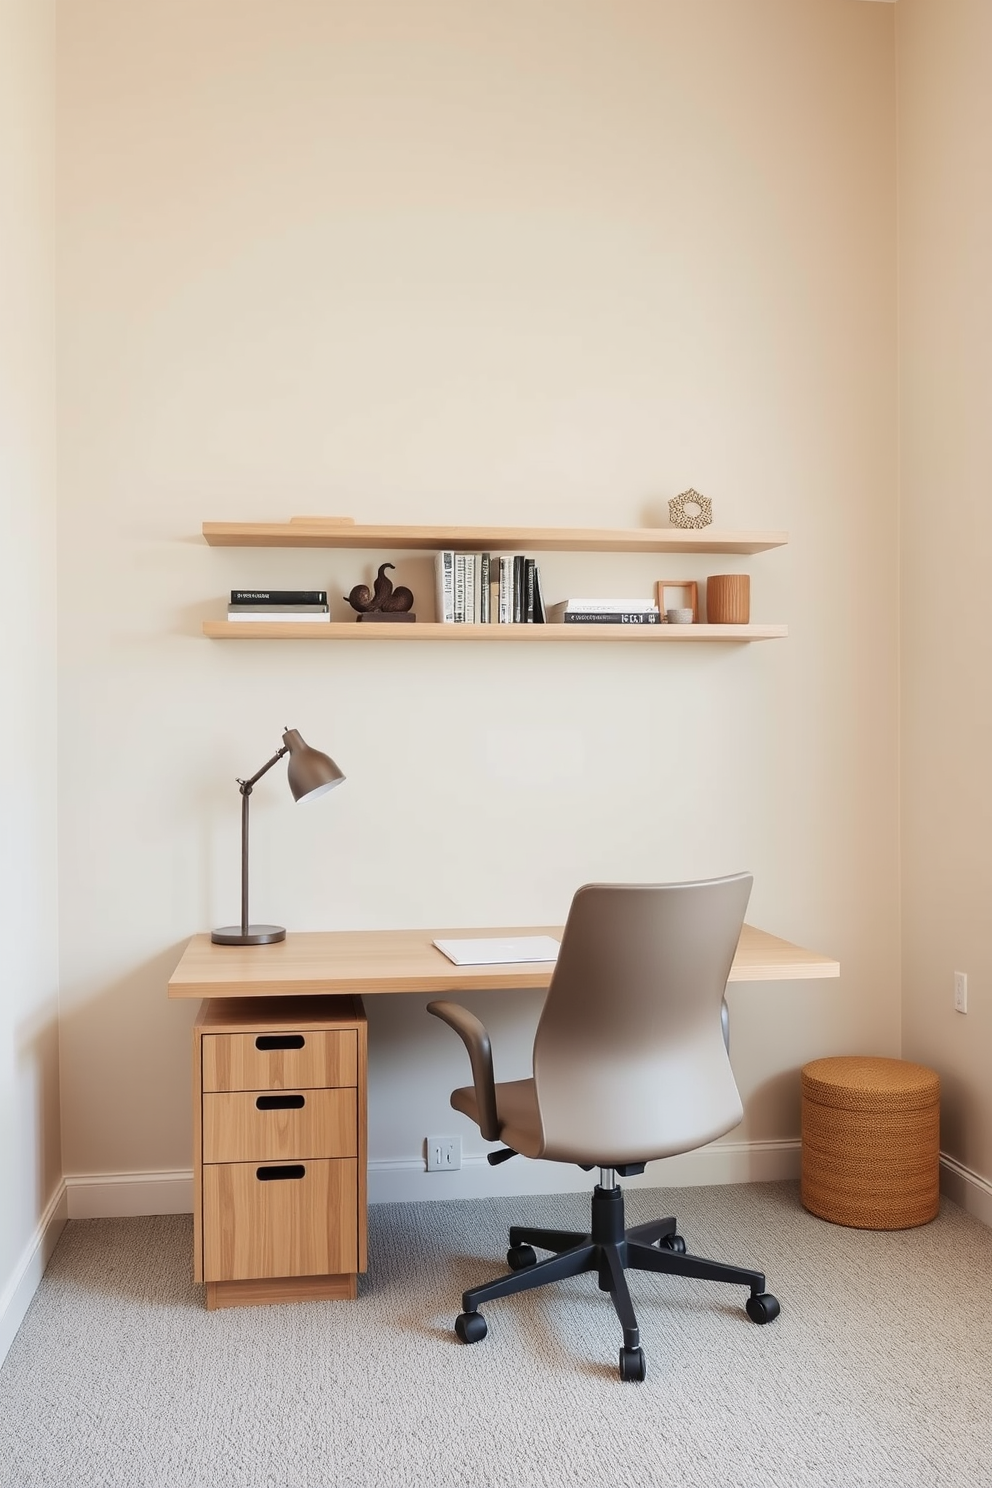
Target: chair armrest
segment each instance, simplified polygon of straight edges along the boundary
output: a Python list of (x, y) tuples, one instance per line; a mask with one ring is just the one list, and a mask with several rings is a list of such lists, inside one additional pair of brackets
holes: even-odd
[(498, 1117), (490, 1037), (484, 1025), (476, 1016), (459, 1005), (444, 1001), (436, 1001), (427, 1004), (427, 1011), (449, 1025), (461, 1038), (469, 1054), (479, 1117), (480, 1132), (485, 1140), (496, 1141), (500, 1139), (500, 1125)]

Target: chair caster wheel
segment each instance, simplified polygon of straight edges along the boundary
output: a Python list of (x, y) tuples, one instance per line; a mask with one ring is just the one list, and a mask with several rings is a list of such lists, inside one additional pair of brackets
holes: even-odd
[(675, 1253), (682, 1254), (686, 1254), (686, 1246), (684, 1238), (681, 1235), (673, 1234), (663, 1238), (658, 1243), (658, 1249), (665, 1250)]
[(643, 1381), (646, 1376), (646, 1369), (644, 1352), (642, 1348), (630, 1349), (625, 1347), (620, 1349), (619, 1362), (619, 1370), (621, 1381)]
[(458, 1338), (465, 1344), (470, 1344), (478, 1342), (485, 1338), (488, 1330), (485, 1319), (479, 1312), (466, 1313), (462, 1312), (455, 1320), (455, 1331)]
[(518, 1244), (509, 1248), (506, 1256), (507, 1262), (512, 1270), (517, 1271), (534, 1266), (537, 1260), (536, 1251), (528, 1244)]
[(770, 1322), (780, 1314), (780, 1304), (775, 1296), (767, 1292), (750, 1295), (745, 1304), (748, 1315), (755, 1323), (762, 1324)]

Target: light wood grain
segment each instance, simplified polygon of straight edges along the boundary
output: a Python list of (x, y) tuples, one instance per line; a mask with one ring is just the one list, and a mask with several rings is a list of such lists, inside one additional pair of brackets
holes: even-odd
[[(699, 613), (698, 582), (694, 580), (676, 579), (660, 579), (656, 581), (656, 601), (660, 614), (664, 616), (668, 608), (679, 607), (691, 608), (694, 627), (699, 625)], [(684, 590), (684, 600), (668, 597), (671, 590)]]
[(367, 1075), (368, 1069), (367, 1042), (367, 1021), (362, 1008), (357, 1030), (358, 1038), (357, 1097), (357, 1270), (364, 1273), (367, 1269), (367, 1209), (368, 1131)]
[(255, 1046), (259, 1033), (206, 1034), (203, 1038), (203, 1091), (288, 1090), (333, 1086), (354, 1086), (357, 1079), (357, 1035), (354, 1030), (302, 1031), (283, 1024), (275, 1036), (289, 1035), (304, 1038), (304, 1045), (301, 1049), (261, 1050)]
[(335, 1275), (306, 1277), (287, 1277), (206, 1283), (206, 1310), (245, 1305), (278, 1304), (300, 1301), (325, 1301), (354, 1299), (357, 1294), (357, 1276), (353, 1273)]
[(314, 1276), (357, 1271), (358, 1259), (357, 1215), (358, 1203), (356, 1158), (304, 1162), (303, 1177), (261, 1182), (256, 1162), (203, 1166), (204, 1277), (207, 1282), (288, 1276)]
[(267, 1092), (231, 1092), (204, 1094), (202, 1106), (203, 1128), (203, 1159), (204, 1163), (257, 1162), (281, 1162), (357, 1156), (357, 1124), (356, 1089), (349, 1088), (303, 1090), (290, 1093), (302, 1101), (302, 1106), (288, 1109), (258, 1109), (258, 1101), (266, 1099)]
[[(289, 932), (284, 942), (260, 947), (213, 946), (207, 933), (192, 937), (169, 983), (169, 997), (237, 998), (243, 1008), (245, 999), (345, 992), (363, 995), (394, 993), (427, 993), (444, 995), (455, 992), (548, 987), (553, 967), (550, 962), (457, 967), (430, 943), (435, 938), (482, 938), (548, 935), (560, 939), (562, 926)], [(744, 925), (729, 981), (789, 980), (838, 976), (841, 968), (835, 959), (800, 947), (751, 926)]]
[(365, 625), (353, 622), (256, 622), (204, 620), (201, 631), (206, 638), (226, 640), (296, 640), (373, 642), (522, 643), (574, 644), (579, 643), (621, 643), (658, 644), (690, 642), (728, 642), (739, 643), (787, 637), (789, 628), (783, 624), (723, 625), (632, 625), (500, 624), (478, 625), (425, 622), (403, 625)]
[(203, 535), (209, 545), (248, 547), (318, 547), (408, 550), (504, 551), (508, 550), (557, 551), (732, 553), (754, 554), (787, 544), (788, 534), (783, 531), (653, 528), (624, 529), (361, 525), (343, 519), (295, 518), (286, 523), (203, 522)]
[(194, 1282), (203, 1283), (202, 1187), (202, 1024), (210, 1009), (211, 1003), (205, 1000), (200, 1007), (192, 1038), (193, 1149), (193, 1260)]
[[(340, 1094), (354, 1111), (355, 1138), (347, 1143), (351, 1153), (358, 1152), (354, 1202), (349, 1198), (349, 1212), (340, 1220), (354, 1233), (358, 1270), (367, 1268), (366, 1166), (367, 1162), (367, 1026), (361, 1000), (355, 997), (313, 995), (271, 1000), (234, 997), (203, 1002), (193, 1030), (193, 1112), (194, 1280), (205, 1281), (205, 1249), (213, 1254), (220, 1242), (212, 1229), (217, 1215), (204, 1215), (204, 1106), (229, 1097), (203, 1092), (205, 1045), (214, 1067), (217, 1045), (210, 1040), (246, 1036), (253, 1043), (257, 1033), (306, 1031), (312, 1050), (319, 1044), (323, 1051), (311, 1072), (321, 1075), (329, 1070), (349, 1079), (349, 1088), (331, 1090), (332, 1099)], [(247, 1288), (227, 1283), (222, 1295), (208, 1289), (207, 1307), (290, 1299), (290, 1295), (276, 1287), (268, 1297), (260, 1285)], [(339, 1271), (298, 1294), (315, 1297), (355, 1295), (353, 1279), (344, 1289)], [(349, 1046), (309, 1040), (309, 1034), (345, 1035)], [(300, 1150), (279, 1152), (278, 1159), (292, 1162), (307, 1154)], [(230, 1076), (232, 1064), (243, 1072), (244, 1060), (220, 1057)], [(268, 1150), (263, 1146), (247, 1156), (257, 1162), (265, 1158)], [(268, 1067), (268, 1079), (285, 1078), (284, 1071)], [(319, 1089), (308, 1091), (308, 1097), (323, 1095)], [(258, 1051), (249, 1051), (249, 1067)], [(246, 1098), (254, 1100), (258, 1092), (246, 1092)]]
[[(358, 1029), (360, 1044), (365, 1033), (365, 1013), (360, 998), (341, 995), (326, 996), (308, 994), (265, 1002), (255, 997), (226, 997), (217, 1001), (206, 1000), (202, 1003), (197, 1020), (197, 1027), (202, 1034), (217, 1033), (253, 1033), (340, 1029)], [(199, 1075), (196, 1084), (199, 1089)]]

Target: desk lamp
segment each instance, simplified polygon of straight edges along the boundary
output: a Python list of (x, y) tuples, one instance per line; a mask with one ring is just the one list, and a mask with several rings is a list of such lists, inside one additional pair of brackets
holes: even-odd
[(284, 754), (289, 754), (287, 780), (296, 801), (311, 800), (325, 793), (345, 779), (343, 773), (330, 757), (308, 746), (296, 729), (287, 729), (283, 735), (283, 747), (248, 780), (238, 780), (242, 801), (241, 898), (241, 925), (225, 926), (213, 931), (211, 937), (213, 943), (228, 945), (263, 945), (285, 940), (285, 927), (269, 924), (249, 924), (248, 909), (248, 848), (249, 800), (254, 785)]

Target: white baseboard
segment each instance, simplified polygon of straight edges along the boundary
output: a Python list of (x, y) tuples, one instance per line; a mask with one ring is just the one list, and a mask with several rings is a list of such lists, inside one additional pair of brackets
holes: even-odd
[[(452, 1173), (427, 1173), (422, 1158), (370, 1161), (368, 1171), (369, 1203), (585, 1191), (591, 1179), (579, 1169), (565, 1164), (514, 1159), (492, 1168), (481, 1153), (465, 1157), (462, 1168)], [(645, 1175), (625, 1180), (627, 1186), (674, 1187), (798, 1178), (800, 1165), (799, 1140), (714, 1144), (699, 1151), (648, 1164)], [(141, 1216), (191, 1212), (193, 1207), (191, 1170), (66, 1175), (69, 1219)]]
[(66, 1186), (61, 1181), (48, 1204), (19, 1262), (0, 1296), (0, 1365), (6, 1357), (15, 1336), (25, 1315), (68, 1217)]
[[(403, 1202), (437, 1199), (463, 1199), (496, 1196), (588, 1191), (597, 1175), (567, 1164), (513, 1158), (492, 1168), (482, 1153), (464, 1158), (462, 1168), (453, 1172), (428, 1173), (422, 1160), (370, 1161), (368, 1173), (368, 1203)], [(786, 1141), (715, 1143), (698, 1151), (649, 1163), (643, 1175), (623, 1180), (624, 1186), (673, 1188), (799, 1178), (801, 1148), (798, 1139)]]
[(175, 1170), (162, 1172), (143, 1172), (66, 1175), (65, 1182), (68, 1198), (68, 1218), (74, 1219), (144, 1216), (193, 1212), (192, 1170)]
[(941, 1191), (971, 1215), (987, 1226), (992, 1227), (992, 1183), (982, 1177), (942, 1152), (940, 1162), (941, 1170), (940, 1181)]
[[(587, 1191), (591, 1177), (572, 1165), (514, 1159), (492, 1168), (481, 1153), (464, 1157), (462, 1169), (448, 1173), (427, 1173), (422, 1159), (373, 1160), (368, 1166), (368, 1200), (373, 1203)], [(800, 1178), (801, 1146), (798, 1139), (757, 1142), (718, 1142), (695, 1152), (647, 1164), (644, 1175), (624, 1180), (627, 1187), (685, 1187)], [(192, 1174), (188, 1169), (162, 1172), (68, 1175), (58, 1197), (64, 1213), (45, 1256), (45, 1261), (66, 1217), (77, 1219), (184, 1213), (192, 1212)], [(980, 1221), (992, 1227), (992, 1184), (943, 1153), (941, 1157), (941, 1191)], [(41, 1227), (51, 1229), (56, 1220), (46, 1218)], [(48, 1206), (54, 1217), (56, 1204)]]

